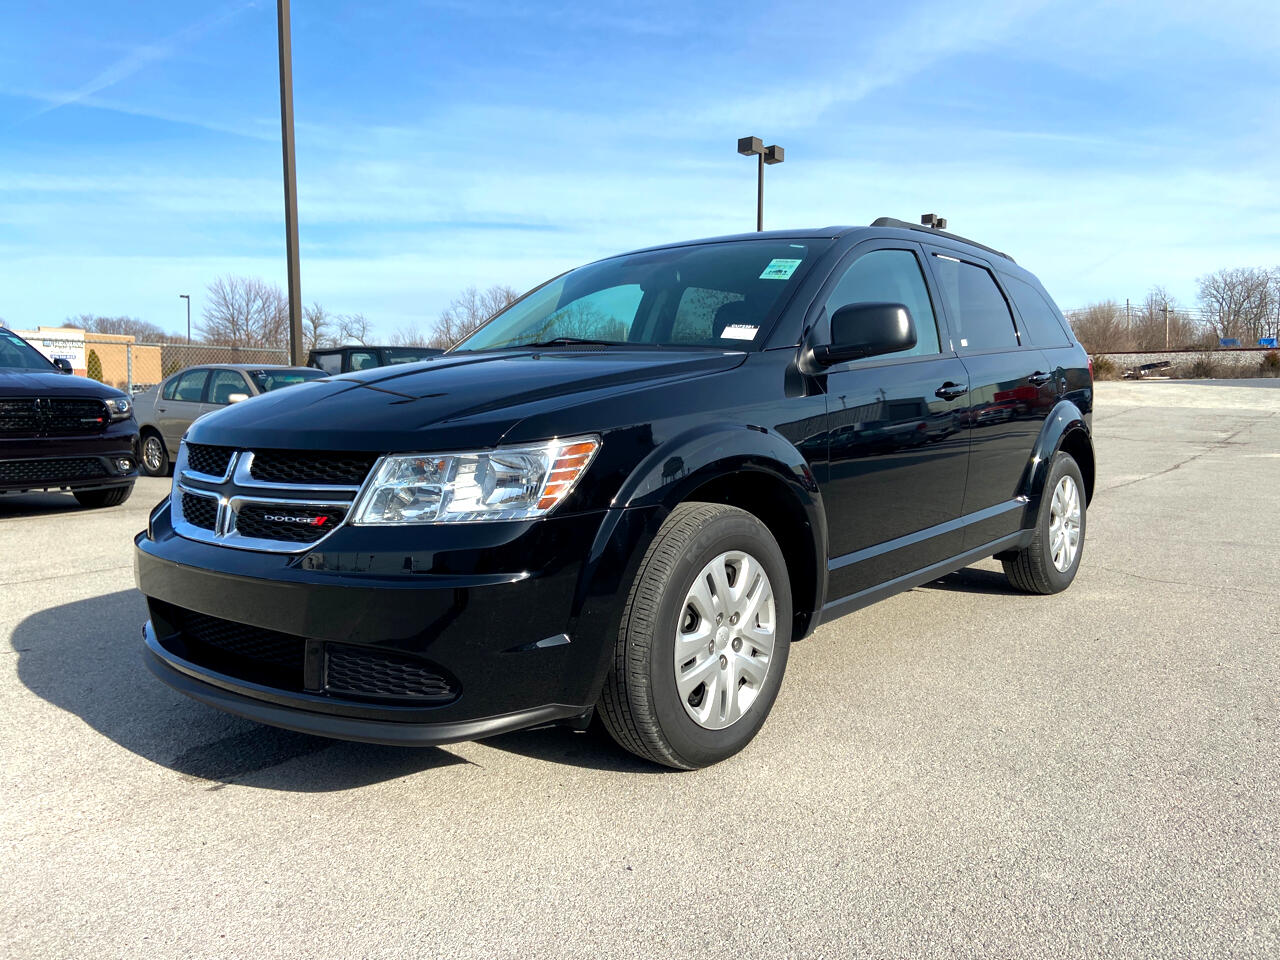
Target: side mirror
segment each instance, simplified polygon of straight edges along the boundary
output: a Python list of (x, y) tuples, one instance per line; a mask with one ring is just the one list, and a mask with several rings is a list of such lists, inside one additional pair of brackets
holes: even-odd
[(814, 358), (823, 366), (858, 359), (909, 350), (916, 345), (917, 339), (913, 321), (906, 306), (898, 303), (853, 303), (837, 309), (830, 318), (831, 344), (814, 347)]
[(227, 400), (229, 404), (234, 404), (248, 399), (249, 397), (248, 393), (238, 392), (236, 393), (232, 393), (228, 395)]
[(64, 374), (71, 374), (74, 372), (70, 361), (65, 358), (60, 357), (54, 359), (53, 362), (60, 372)]

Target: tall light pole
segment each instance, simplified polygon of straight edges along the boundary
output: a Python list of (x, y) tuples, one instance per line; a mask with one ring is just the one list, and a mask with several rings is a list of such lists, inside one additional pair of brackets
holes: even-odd
[(187, 326), (187, 344), (190, 345), (191, 341), (191, 324), (190, 301), (190, 295), (179, 295), (180, 299), (184, 299), (186, 302)]
[(761, 139), (757, 137), (745, 137), (738, 140), (737, 150), (741, 155), (748, 156), (754, 155), (758, 157), (757, 230), (763, 232), (764, 176), (764, 168), (765, 164), (773, 165), (784, 161), (784, 150), (781, 146), (775, 145), (764, 146)]
[(294, 365), (302, 365), (304, 361), (302, 328), (296, 180), (291, 63), (291, 42), (289, 0), (277, 0), (281, 122), (286, 231), (290, 358)]

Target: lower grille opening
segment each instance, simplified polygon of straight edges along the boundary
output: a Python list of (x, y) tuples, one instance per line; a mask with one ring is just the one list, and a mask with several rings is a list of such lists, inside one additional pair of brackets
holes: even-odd
[(110, 475), (101, 460), (95, 457), (21, 460), (0, 461), (0, 484), (20, 484), (24, 483), (39, 484), (102, 478)]
[(457, 697), (457, 686), (438, 666), (414, 657), (367, 647), (360, 647), (338, 644), (326, 644), (326, 690), (339, 694), (391, 699), (408, 698), (419, 700), (448, 701)]
[[(457, 699), (461, 686), (441, 667), (411, 655), (378, 647), (310, 641), (306, 638), (230, 621), (152, 600), (152, 617), (165, 648), (188, 662), (230, 678), (286, 691), (331, 695), (336, 699), (371, 701), (419, 702), (426, 706), (437, 706)], [(309, 641), (315, 653), (324, 648), (324, 677), (322, 690), (318, 669), (314, 674), (316, 687), (307, 687), (305, 666)]]
[(306, 642), (304, 638), (234, 622), (179, 608), (168, 607), (170, 620), (178, 632), (164, 644), (189, 662), (236, 679), (292, 691), (303, 690), (303, 667)]

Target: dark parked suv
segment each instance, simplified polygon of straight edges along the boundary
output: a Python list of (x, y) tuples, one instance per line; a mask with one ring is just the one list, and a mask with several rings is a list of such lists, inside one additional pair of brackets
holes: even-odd
[(72, 376), (68, 361), (51, 362), (14, 332), (0, 327), (0, 494), (48, 490), (69, 490), (83, 507), (117, 506), (129, 497), (138, 474), (138, 432), (129, 398), (123, 392), (93, 380)]
[(763, 233), (647, 249), (575, 269), (532, 291), (442, 356), (412, 366), (372, 369), (306, 384), (201, 418), (180, 448), (172, 493), (136, 540), (136, 580), (148, 600), (147, 663), (163, 681), (199, 700), (266, 723), (329, 736), (394, 744), (441, 744), (596, 713), (621, 746), (678, 769), (711, 764), (743, 748), (763, 724), (782, 682), (790, 645), (821, 623), (984, 558), (998, 557), (1016, 589), (1051, 594), (1071, 584), (1081, 559), (1095, 464), (1089, 430), (1093, 385), (1086, 355), (1037, 279), (999, 252), (952, 235), (886, 219), (867, 227)]

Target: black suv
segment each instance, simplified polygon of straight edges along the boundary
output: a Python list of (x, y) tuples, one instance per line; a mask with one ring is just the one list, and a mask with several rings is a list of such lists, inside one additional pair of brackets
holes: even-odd
[(1005, 254), (939, 231), (883, 219), (868, 227), (762, 233), (653, 248), (585, 265), (535, 289), (442, 356), (414, 365), (355, 373), (301, 385), (200, 419), (180, 449), (172, 492), (136, 540), (136, 580), (148, 600), (147, 663), (164, 682), (202, 701), (269, 724), (341, 738), (396, 744), (437, 744), (597, 714), (622, 747), (677, 769), (711, 764), (743, 748), (763, 724), (782, 682), (790, 644), (823, 622), (986, 557), (1000, 558), (1014, 587), (1042, 594), (1066, 589), (1080, 564), (1095, 465), (1090, 434), (1092, 379), (1086, 355), (1039, 282)]
[(120, 505), (130, 496), (138, 470), (138, 431), (129, 398), (124, 392), (90, 379), (71, 376), (68, 361), (51, 362), (11, 330), (0, 328), (0, 494), (48, 490), (68, 490), (86, 508)]

